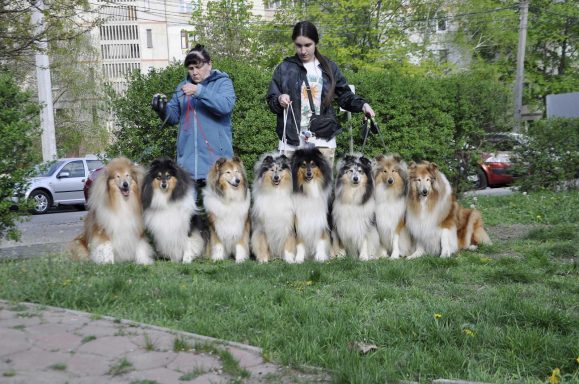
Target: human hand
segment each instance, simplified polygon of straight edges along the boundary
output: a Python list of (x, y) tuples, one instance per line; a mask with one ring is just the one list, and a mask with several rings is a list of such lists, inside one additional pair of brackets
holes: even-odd
[(167, 103), (167, 96), (161, 93), (158, 93), (153, 96), (151, 103), (151, 107), (162, 119), (165, 115)]
[(284, 109), (288, 107), (291, 103), (291, 100), (289, 95), (287, 94), (281, 94), (278, 98), (278, 100), (280, 104)]
[(367, 103), (366, 102), (363, 106), (362, 111), (366, 117), (371, 117), (371, 118), (375, 117), (375, 113), (371, 106)]
[(185, 94), (185, 95), (190, 96), (196, 93), (197, 87), (197, 85), (196, 84), (188, 83), (182, 87), (182, 89)]

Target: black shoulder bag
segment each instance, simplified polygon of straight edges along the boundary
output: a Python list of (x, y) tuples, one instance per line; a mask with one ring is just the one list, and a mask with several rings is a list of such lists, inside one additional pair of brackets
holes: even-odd
[(328, 140), (332, 138), (340, 132), (340, 128), (337, 122), (334, 117), (330, 116), (326, 117), (316, 114), (315, 113), (315, 108), (312, 95), (310, 86), (306, 74), (305, 79), (305, 83), (309, 101), (311, 110), (313, 114), (310, 119), (310, 123), (309, 128), (315, 135), (317, 137)]

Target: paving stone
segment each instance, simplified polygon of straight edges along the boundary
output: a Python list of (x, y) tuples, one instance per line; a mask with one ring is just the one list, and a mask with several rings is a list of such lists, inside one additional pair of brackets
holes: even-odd
[(1, 384), (50, 384), (63, 383), (71, 382), (69, 375), (65, 372), (56, 371), (44, 372), (40, 373), (35, 371), (20, 371), (16, 370), (15, 375), (10, 377), (0, 376)]
[(137, 371), (164, 367), (173, 362), (177, 356), (177, 354), (173, 352), (161, 352), (140, 350), (138, 351), (132, 352), (126, 355), (126, 358), (132, 363), (134, 367)]
[(149, 341), (153, 346), (156, 351), (172, 351), (173, 349), (174, 343), (176, 336), (170, 333), (162, 332), (155, 330), (146, 329), (140, 331), (142, 332), (136, 335), (132, 335), (128, 336), (131, 341), (136, 345), (143, 348), (145, 347), (147, 343), (145, 335), (147, 335)]
[(83, 337), (90, 336), (102, 337), (109, 336), (113, 336), (118, 332), (117, 328), (111, 325), (103, 326), (102, 324), (98, 324), (88, 323), (89, 324), (79, 326), (75, 331), (75, 335), (76, 334)]
[(281, 369), (277, 366), (273, 364), (269, 363), (265, 363), (259, 365), (245, 368), (247, 371), (251, 373), (252, 378), (262, 378), (265, 376), (269, 374), (279, 374)]
[(229, 383), (232, 379), (228, 376), (224, 375), (220, 375), (213, 373), (209, 373), (198, 377), (190, 381), (185, 382), (191, 384), (222, 384)]
[(1, 326), (7, 328), (13, 328), (18, 326), (22, 326), (27, 327), (36, 326), (42, 324), (43, 320), (39, 317), (13, 317), (15, 318), (0, 320)]
[(134, 371), (124, 375), (127, 380), (127, 382), (131, 382), (135, 380), (153, 380), (161, 384), (170, 384), (179, 383), (179, 378), (183, 374), (166, 368), (157, 368), (155, 369), (146, 370), (140, 371)]
[(119, 336), (113, 337), (106, 337), (98, 338), (92, 341), (82, 344), (77, 350), (77, 352), (86, 353), (90, 353), (110, 357), (117, 357), (129, 352), (136, 350), (135, 346), (128, 338)]
[(77, 353), (72, 355), (67, 362), (67, 371), (82, 377), (87, 376), (103, 376), (109, 371), (112, 359), (108, 359), (104, 357), (100, 357), (89, 354)]
[(28, 339), (32, 342), (38, 347), (48, 351), (57, 351), (68, 352), (76, 350), (81, 344), (82, 338), (76, 335), (69, 333), (63, 334), (55, 333), (50, 334), (40, 334), (42, 335), (35, 334), (31, 335)]
[(45, 324), (40, 324), (33, 326), (27, 327), (26, 331), (33, 335), (39, 335), (56, 334), (73, 333), (75, 328), (69, 324), (43, 323)]
[(168, 368), (186, 373), (193, 371), (195, 369), (200, 369), (207, 372), (221, 368), (221, 364), (219, 359), (203, 354), (199, 354), (182, 352), (166, 367)]
[(61, 352), (53, 352), (47, 353), (47, 351), (35, 348), (33, 348), (24, 352), (15, 353), (10, 355), (10, 361), (9, 365), (16, 371), (40, 371), (48, 369), (51, 366), (55, 364), (66, 364), (70, 358), (70, 354)]
[(263, 358), (257, 354), (247, 351), (234, 347), (227, 347), (227, 349), (238, 362), (241, 367), (246, 368), (256, 366), (264, 363)]
[(32, 343), (28, 342), (26, 338), (26, 333), (22, 331), (14, 329), (4, 329), (0, 328), (0, 339), (2, 344), (2, 348), (0, 350), (0, 356), (10, 356), (16, 353), (22, 352), (27, 350), (32, 347)]

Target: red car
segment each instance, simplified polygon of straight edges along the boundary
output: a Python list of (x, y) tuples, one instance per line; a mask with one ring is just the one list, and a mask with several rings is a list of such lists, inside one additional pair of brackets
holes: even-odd
[(511, 159), (514, 154), (514, 149), (518, 146), (524, 145), (526, 140), (524, 135), (508, 132), (502, 133), (492, 133), (485, 135), (482, 145), (483, 151), (482, 155), (483, 161), (477, 171), (477, 175), (473, 176), (476, 189), (483, 189), (487, 187), (496, 187), (505, 186), (511, 184), (514, 180), (512, 165)]
[(90, 188), (92, 184), (98, 175), (104, 168), (103, 166), (92, 171), (89, 175), (84, 185), (83, 190), (84, 195), (85, 199), (85, 202), (88, 202)]

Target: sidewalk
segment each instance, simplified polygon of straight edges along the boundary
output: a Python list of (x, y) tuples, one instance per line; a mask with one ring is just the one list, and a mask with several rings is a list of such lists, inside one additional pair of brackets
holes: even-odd
[(25, 303), (13, 304), (0, 299), (0, 383), (27, 383), (80, 383), (85, 384), (125, 383), (140, 384), (189, 383), (193, 384), (210, 383), (326, 383), (330, 381), (329, 376), (319, 371), (307, 373), (264, 362), (260, 348), (123, 320), (76, 311)]

